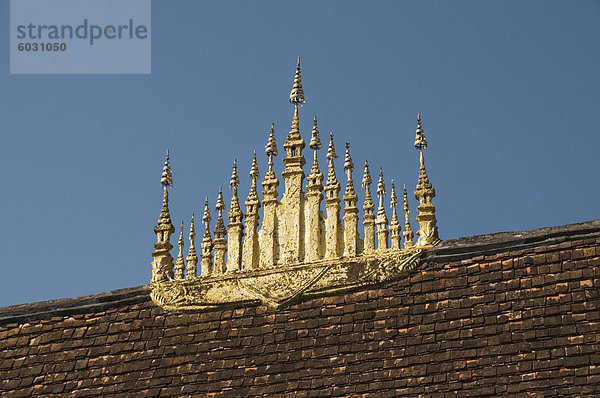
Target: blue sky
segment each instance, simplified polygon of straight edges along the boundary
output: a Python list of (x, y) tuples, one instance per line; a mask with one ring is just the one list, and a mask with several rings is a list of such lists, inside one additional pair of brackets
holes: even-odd
[[(600, 2), (515, 1), (491, 2), (465, 1), (200, 2), (194, 0), (152, 1), (152, 73), (148, 75), (9, 75), (9, 2), (0, 2), (0, 21), (5, 40), (0, 40), (0, 136), (3, 226), (0, 230), (0, 306), (94, 293), (149, 283), (153, 228), (159, 214), (162, 194), (159, 182), (165, 148), (170, 147), (175, 185), (171, 192), (171, 214), (175, 225), (201, 211), (207, 194), (213, 207), (220, 184), (229, 204), (228, 184), (233, 158), (238, 158), (242, 201), (247, 195), (252, 149), (257, 149), (262, 177), (266, 170), (265, 146), (271, 122), (275, 123), (277, 141), (280, 146), (289, 131), (293, 109), (288, 101), (297, 55), (301, 55), (306, 104), (302, 109), (300, 127), (304, 138), (310, 137), (312, 115), (317, 115), (322, 136), (333, 130), (339, 154), (349, 140), (358, 178), (366, 158), (375, 172), (382, 166), (388, 185), (391, 178), (413, 190), (418, 176), (418, 152), (412, 147), (418, 111), (430, 146), (426, 153), (427, 168), (437, 193), (435, 200), (441, 239), (572, 223), (599, 218), (600, 74)], [(276, 159), (276, 171), (282, 171), (281, 156)], [(336, 166), (341, 177), (343, 158)]]

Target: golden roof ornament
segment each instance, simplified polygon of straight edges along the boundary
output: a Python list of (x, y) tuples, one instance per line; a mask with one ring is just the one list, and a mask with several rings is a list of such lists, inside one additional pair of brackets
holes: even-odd
[(153, 245), (155, 250), (152, 253), (153, 260), (151, 264), (152, 270), (152, 282), (157, 283), (169, 280), (173, 278), (173, 259), (170, 254), (172, 246), (170, 242), (170, 236), (176, 231), (172, 224), (168, 205), (169, 203), (168, 190), (168, 186), (172, 185), (172, 179), (171, 170), (169, 162), (169, 154), (167, 149), (165, 164), (163, 171), (163, 177), (161, 177), (161, 184), (163, 187), (163, 196), (161, 212), (156, 226), (153, 228), (157, 238), (157, 242)]
[(183, 254), (184, 241), (183, 232), (183, 226), (184, 228), (183, 221), (181, 223), (181, 229), (180, 236), (178, 241), (178, 245), (179, 249), (177, 259), (175, 263), (174, 271), (174, 279), (184, 279), (184, 274), (185, 266)]
[[(368, 161), (365, 161), (365, 165), (364, 170), (362, 182), (362, 188), (369, 190), (368, 189), (372, 182), (372, 181), (368, 164)], [(370, 193), (366, 195), (370, 197)]]
[(371, 197), (370, 188), (372, 181), (368, 161), (365, 161), (365, 164), (362, 182), (362, 186), (365, 190), (365, 198), (363, 206), (364, 216), (363, 226), (365, 235), (364, 240), (364, 249), (367, 253), (375, 250), (375, 220), (374, 209), (375, 207)]
[(392, 218), (390, 222), (390, 231), (391, 249), (400, 249), (401, 236), (400, 235), (401, 227), (398, 219), (397, 212), (398, 202), (397, 197), (394, 180), (392, 178), (391, 183), (390, 207), (392, 210)]
[(274, 123), (272, 123), (270, 131), (270, 133), (267, 144), (265, 147), (265, 155), (269, 157), (278, 155), (275, 137), (274, 134)]
[(272, 123), (268, 140), (267, 144), (265, 147), (265, 154), (268, 158), (268, 171), (265, 176), (265, 181), (263, 182), (263, 186), (265, 189), (264, 195), (270, 196), (270, 200), (277, 196), (276, 188), (279, 184), (278, 180), (273, 170), (273, 157), (278, 155), (277, 147), (275, 138), (274, 133), (274, 123)]
[(210, 232), (210, 226), (211, 216), (210, 214), (208, 196), (205, 200), (205, 205), (204, 212), (202, 220), (204, 223), (204, 228), (205, 228), (203, 240), (201, 247), (202, 247), (201, 274), (203, 276), (210, 276), (212, 273), (213, 264), (212, 259), (213, 258), (212, 253), (213, 244)]
[(218, 196), (215, 208), (218, 213), (218, 215), (214, 231), (213, 249), (214, 255), (214, 262), (213, 269), (216, 274), (221, 274), (226, 272), (225, 255), (227, 248), (227, 242), (225, 238), (227, 231), (222, 217), (225, 206), (222, 193), (222, 189), (220, 186), (219, 189)]
[(228, 250), (227, 272), (235, 272), (239, 270), (241, 262), (241, 254), (243, 234), (243, 214), (239, 204), (238, 191), (238, 187), (240, 182), (237, 171), (237, 161), (235, 158), (230, 182), (230, 186), (232, 190), (232, 196), (230, 206), (230, 210), (228, 214), (229, 222), (228, 227), (229, 231)]
[(173, 187), (172, 172), (170, 165), (169, 151), (167, 148), (166, 152), (166, 156), (162, 174), (161, 177), (161, 185), (164, 187)]
[(352, 173), (354, 169), (354, 165), (350, 153), (350, 143), (346, 143), (346, 149), (344, 161), (344, 169), (346, 173), (347, 177), (347, 182), (345, 194), (344, 199), (347, 203), (347, 208), (348, 206), (352, 207), (355, 206), (357, 197), (354, 188), (352, 176)]
[(406, 185), (404, 185), (403, 198), (403, 213), (405, 216), (405, 229), (403, 233), (404, 239), (404, 248), (409, 248), (414, 246), (413, 237), (414, 239), (414, 234), (410, 224), (410, 212), (408, 200), (407, 193)]
[[(216, 202), (217, 216), (213, 240), (210, 228), (211, 217), (207, 197), (203, 218), (205, 230), (201, 246), (201, 270), (197, 270), (198, 258), (194, 244), (196, 235), (193, 214), (190, 225), (188, 257), (183, 258), (183, 230), (179, 238), (179, 251), (176, 262), (170, 255), (170, 235), (174, 232), (168, 205), (168, 187), (172, 187), (172, 176), (168, 152), (161, 177), (163, 189), (163, 204), (160, 217), (154, 229), (157, 238), (152, 255), (152, 299), (166, 310), (185, 311), (218, 308), (223, 304), (264, 303), (278, 309), (301, 297), (310, 297), (332, 291), (340, 292), (401, 277), (419, 265), (422, 252), (438, 242), (435, 209), (431, 202), (436, 193), (426, 173), (423, 152), (427, 145), (419, 114), (415, 147), (420, 150), (420, 173), (414, 196), (419, 202), (417, 214), (419, 240), (414, 245), (405, 185), (404, 194), (405, 229), (402, 235), (397, 211), (398, 197), (392, 180), (390, 201), (392, 216), (389, 226), (383, 203), (386, 190), (382, 169), (377, 186), (379, 207), (376, 215), (370, 188), (372, 182), (369, 165), (366, 161), (362, 181), (365, 192), (363, 224), (364, 238), (359, 237), (357, 199), (353, 181), (354, 165), (347, 142), (343, 165), (347, 178), (343, 211), (340, 207), (340, 186), (335, 173), (336, 155), (332, 132), (326, 156), (328, 165), (327, 185), (323, 187), (323, 176), (318, 167), (317, 152), (322, 146), (315, 116), (309, 147), (314, 151), (314, 160), (309, 174), (305, 175), (303, 167), (306, 161), (302, 153), (305, 146), (299, 127), (299, 106), (305, 103), (298, 63), (290, 100), (294, 107), (292, 126), (283, 147), (285, 151), (283, 176), (286, 191), (279, 200), (276, 188), (278, 183), (273, 163), (278, 151), (273, 123), (264, 151), (270, 164), (263, 183), (262, 203), (257, 192), (258, 165), (255, 151), (250, 169), (251, 186), (246, 205), (245, 216), (240, 207), (238, 192), (240, 182), (235, 159), (230, 181), (231, 195), (228, 226), (224, 223), (225, 201), (220, 187)], [(325, 196), (325, 212), (320, 209)], [(302, 181), (308, 179), (305, 193)], [(404, 235), (404, 248), (399, 247)], [(263, 218), (259, 229), (259, 217)]]
[(328, 162), (328, 167), (327, 186), (334, 186), (339, 185), (335, 172), (334, 165), (334, 160), (338, 158), (337, 154), (336, 154), (334, 145), (333, 136), (333, 132), (330, 132), (330, 139), (327, 153), (326, 158)]
[(424, 133), (421, 127), (420, 113), (418, 117), (417, 138), (420, 138), (415, 141), (415, 148), (419, 150), (420, 154), (420, 168), (418, 182), (414, 193), (415, 197), (419, 202), (417, 209), (417, 218), (420, 228), (417, 234), (419, 237), (415, 246), (432, 246), (438, 243), (439, 239), (437, 225), (437, 221), (435, 215), (435, 206), (430, 202), (435, 196), (435, 190), (429, 180), (425, 167), (423, 150), (427, 148), (427, 144)]
[(254, 206), (253, 209), (258, 212), (258, 207), (260, 207), (260, 202), (258, 198), (257, 188), (256, 181), (259, 176), (259, 172), (257, 164), (256, 151), (254, 151), (253, 159), (250, 172), (249, 174), (251, 178), (251, 188), (247, 199), (247, 203), (250, 203), (258, 206)]
[(320, 171), (317, 156), (317, 152), (322, 146), (319, 135), (317, 124), (317, 120), (316, 115), (313, 120), (313, 125), (312, 134), (309, 146), (313, 150), (314, 156), (312, 166), (309, 175), (306, 177), (309, 181), (308, 188), (313, 187), (319, 191), (322, 189), (322, 185), (323, 175)]
[(388, 220), (385, 211), (384, 201), (384, 197), (386, 194), (386, 190), (384, 181), (383, 176), (382, 168), (380, 168), (380, 172), (377, 191), (379, 203), (376, 221), (377, 229), (377, 237), (378, 245), (377, 249), (380, 250), (387, 249), (387, 243), (388, 233), (387, 226)]
[(415, 141), (414, 145), (416, 149), (421, 150), (427, 148), (427, 143), (424, 132), (422, 128), (421, 123), (420, 112), (417, 117), (417, 127), (416, 132)]
[(189, 245), (188, 254), (186, 258), (187, 265), (186, 268), (186, 278), (191, 279), (197, 277), (197, 267), (198, 259), (195, 247), (195, 237), (196, 237), (194, 221), (194, 214), (192, 214), (190, 226), (189, 239)]
[(237, 171), (237, 159), (234, 159), (234, 163), (231, 177), (229, 185), (233, 188), (235, 187), (236, 188), (239, 186), (240, 182), (239, 177)]
[(317, 124), (317, 118), (318, 117), (314, 116), (312, 133), (310, 143), (309, 145), (310, 149), (317, 150), (321, 149), (322, 145), (321, 146), (320, 136)]
[(222, 191), (222, 187), (219, 187), (218, 196), (215, 208), (218, 213), (217, 221), (216, 226), (214, 232), (216, 238), (218, 233), (222, 238), (226, 234), (226, 230), (225, 225), (223, 219), (223, 212), (226, 208), (224, 203)]
[(296, 105), (301, 105), (305, 103), (304, 93), (302, 87), (300, 67), (300, 57), (298, 57), (296, 72), (293, 83), (293, 87), (290, 93), (289, 100), (292, 104)]

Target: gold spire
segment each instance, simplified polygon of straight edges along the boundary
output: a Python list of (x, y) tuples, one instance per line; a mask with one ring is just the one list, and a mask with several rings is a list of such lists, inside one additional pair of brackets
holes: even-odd
[(389, 226), (390, 233), (391, 245), (392, 249), (400, 249), (400, 240), (401, 242), (400, 231), (401, 229), (397, 214), (397, 209), (398, 203), (397, 196), (395, 188), (394, 180), (392, 178), (391, 183), (391, 189), (390, 206), (392, 209), (392, 218), (390, 222), (390, 228)]
[(427, 143), (424, 132), (422, 128), (421, 123), (420, 113), (419, 112), (417, 119), (417, 127), (416, 131), (415, 142), (414, 144), (415, 148), (421, 150), (427, 148)]
[(214, 253), (214, 264), (213, 269), (216, 274), (221, 274), (226, 272), (225, 259), (225, 255), (227, 248), (227, 242), (224, 236), (228, 233), (224, 223), (222, 215), (225, 209), (225, 205), (223, 200), (222, 189), (223, 188), (219, 187), (218, 197), (215, 207), (218, 213), (216, 225), (214, 231), (213, 249)]
[(172, 225), (170, 217), (170, 214), (168, 204), (169, 199), (168, 196), (168, 191), (167, 186), (164, 186), (163, 193), (163, 199), (161, 213), (158, 221), (158, 225)]
[(415, 192), (415, 199), (419, 200), (422, 203), (430, 203), (432, 198), (435, 197), (435, 190), (430, 182), (425, 168), (423, 151), (421, 148), (420, 153), (420, 170), (419, 174), (418, 183)]
[(362, 186), (365, 190), (365, 202), (363, 208), (366, 214), (372, 213), (374, 206), (370, 192), (370, 186), (372, 181), (369, 168), (368, 161), (365, 162), (364, 172), (362, 182)]
[(270, 131), (270, 133), (267, 144), (265, 148), (265, 152), (266, 156), (270, 157), (271, 156), (276, 156), (278, 155), (275, 137), (274, 134), (274, 124), (273, 122)]
[(198, 259), (195, 247), (195, 237), (196, 237), (194, 221), (194, 214), (192, 214), (190, 226), (189, 239), (190, 247), (189, 245), (188, 255), (186, 258), (187, 263), (186, 272), (186, 279), (197, 277), (197, 267)]
[(168, 204), (168, 186), (172, 185), (171, 168), (170, 169), (168, 150), (163, 171), (163, 177), (161, 177), (161, 183), (163, 186), (163, 199), (161, 212), (157, 224), (153, 229), (157, 237), (157, 241), (154, 245), (154, 251), (152, 254), (153, 260), (151, 264), (152, 268), (152, 282), (161, 282), (166, 280), (170, 280), (173, 276), (173, 259), (170, 254), (170, 250), (173, 246), (170, 243), (170, 237), (175, 231), (171, 221)]
[(179, 249), (177, 258), (174, 269), (175, 270), (174, 277), (176, 279), (184, 279), (184, 272), (185, 266), (183, 254), (184, 239), (183, 236), (183, 226), (184, 228), (183, 221), (181, 223), (181, 229), (180, 236), (178, 241), (178, 245)]
[(404, 244), (404, 248), (408, 248), (413, 246), (414, 244), (413, 240), (414, 234), (410, 224), (410, 212), (408, 200), (407, 193), (406, 185), (404, 185), (403, 200), (404, 201), (403, 206), (403, 213), (405, 216), (405, 229), (403, 233), (404, 239), (405, 239)]
[(204, 236), (206, 239), (207, 235), (210, 239), (210, 229), (209, 224), (212, 219), (210, 213), (209, 207), (208, 196), (207, 196), (205, 200), (205, 205), (203, 217), (202, 221), (203, 221), (205, 225), (205, 229)]
[(205, 225), (204, 238), (203, 236), (202, 249), (201, 272), (201, 276), (210, 276), (212, 273), (212, 268), (213, 264), (212, 259), (212, 250), (213, 244), (210, 232), (210, 228), (209, 224), (211, 220), (211, 217), (209, 207), (208, 196), (205, 200), (205, 205), (203, 217), (202, 221), (203, 221)]
[(343, 219), (345, 223), (344, 232), (344, 256), (356, 256), (358, 251), (358, 210), (356, 206), (358, 198), (354, 189), (352, 173), (354, 169), (354, 165), (350, 153), (350, 144), (346, 142), (346, 148), (344, 165), (344, 169), (347, 177), (346, 188), (343, 198), (345, 205)]
[(418, 119), (417, 138), (415, 141), (415, 147), (420, 151), (420, 168), (418, 182), (414, 193), (415, 197), (419, 202), (417, 209), (417, 220), (419, 224), (419, 230), (417, 233), (419, 237), (416, 245), (420, 247), (434, 245), (439, 242), (437, 222), (435, 215), (435, 206), (430, 202), (435, 196), (435, 190), (429, 180), (425, 167), (423, 151), (428, 146), (422, 129), (419, 115)]
[(379, 199), (379, 207), (380, 209), (384, 209), (383, 203), (383, 199), (386, 194), (386, 190), (384, 181), (383, 176), (382, 168), (380, 168), (380, 172), (379, 177), (377, 192)]
[(230, 211), (228, 214), (230, 225), (238, 223), (241, 225), (243, 214), (240, 207), (238, 195), (238, 187), (240, 183), (239, 177), (237, 171), (237, 159), (234, 159), (233, 169), (229, 185), (232, 189), (232, 196), (230, 204)]
[(396, 193), (394, 180), (392, 178), (391, 183), (391, 188), (390, 206), (393, 210), (394, 208), (394, 215), (396, 212), (395, 210), (398, 205), (397, 199), (397, 195)]
[(346, 207), (354, 207), (357, 196), (353, 184), (352, 173), (354, 169), (354, 165), (349, 151), (350, 145), (349, 143), (346, 143), (346, 148), (344, 165), (344, 169), (346, 173), (347, 177), (347, 181), (346, 190), (344, 195), (344, 199), (346, 202)]
[(377, 192), (379, 200), (379, 203), (376, 221), (377, 229), (378, 250), (386, 249), (388, 242), (388, 233), (387, 226), (388, 220), (385, 212), (384, 201), (384, 197), (386, 192), (382, 169), (380, 167), (380, 173)]
[(231, 177), (229, 185), (233, 188), (234, 187), (238, 187), (240, 183), (239, 177), (237, 171), (237, 159), (234, 159), (234, 163)]
[(302, 139), (300, 133), (299, 128), (299, 118), (298, 105), (296, 105), (294, 109), (294, 113), (292, 121), (291, 129), (288, 135), (288, 141), (294, 141)]
[[(250, 191), (247, 200), (247, 204), (249, 203), (253, 204), (257, 203), (260, 205), (259, 199), (258, 198), (256, 181), (259, 176), (259, 172), (257, 164), (256, 151), (254, 151), (254, 154), (250, 172), (250, 176), (252, 181)], [(251, 208), (257, 211), (259, 206), (255, 206)]]
[(263, 186), (265, 186), (265, 189), (271, 190), (277, 187), (279, 183), (277, 178), (273, 170), (273, 157), (278, 155), (277, 147), (275, 138), (274, 133), (274, 123), (272, 123), (268, 140), (267, 144), (265, 147), (265, 154), (268, 158), (268, 171), (265, 177), (265, 182), (264, 180)]
[(168, 187), (173, 186), (172, 175), (172, 171), (170, 165), (169, 151), (167, 148), (166, 152), (166, 156), (162, 174), (161, 177), (161, 185), (164, 187)]
[(214, 232), (215, 236), (215, 239), (219, 237), (224, 237), (226, 233), (226, 229), (224, 223), (222, 215), (226, 207), (224, 203), (222, 191), (222, 187), (219, 187), (218, 196), (215, 208), (218, 212), (218, 216), (217, 221)]
[(232, 196), (230, 204), (230, 210), (228, 214), (229, 222), (228, 227), (229, 231), (228, 248), (229, 252), (227, 262), (227, 272), (234, 272), (240, 269), (242, 240), (243, 234), (243, 214), (239, 204), (238, 193), (239, 179), (237, 171), (237, 160), (234, 160), (232, 175), (230, 181), (230, 186), (232, 189)]
[(254, 151), (253, 155), (253, 159), (250, 172), (250, 177), (254, 179), (258, 178), (259, 176), (259, 172), (257, 164), (256, 151)]
[(305, 103), (304, 93), (302, 87), (300, 67), (300, 57), (298, 57), (296, 72), (293, 83), (293, 87), (290, 93), (289, 102), (297, 106)]
[(327, 154), (326, 158), (328, 162), (328, 166), (327, 187), (332, 187), (338, 184), (337, 178), (335, 173), (334, 164), (334, 160), (338, 157), (335, 150), (333, 139), (333, 132), (330, 132), (330, 140)]
[(317, 125), (317, 120), (316, 116), (314, 116), (313, 123), (313, 127), (312, 134), (310, 142), (309, 147), (314, 150), (318, 150), (322, 147), (319, 135), (319, 131)]
[(308, 187), (312, 187), (321, 189), (322, 187), (323, 174), (320, 171), (317, 158), (317, 152), (322, 146), (319, 135), (317, 124), (317, 120), (316, 115), (313, 120), (314, 124), (313, 125), (312, 135), (309, 146), (314, 152), (314, 157), (310, 173), (307, 177), (309, 181)]

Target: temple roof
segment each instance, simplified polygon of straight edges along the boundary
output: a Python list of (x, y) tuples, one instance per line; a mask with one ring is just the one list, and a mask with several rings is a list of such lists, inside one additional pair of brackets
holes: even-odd
[[(570, 241), (600, 237), (600, 219), (591, 221), (522, 231), (501, 232), (457, 238), (443, 241), (427, 254), (423, 261), (423, 268), (435, 263), (444, 263), (476, 258), (480, 256), (489, 256), (502, 252), (516, 252)], [(37, 320), (97, 312), (151, 301), (149, 294), (151, 290), (150, 284), (84, 296), (0, 307), (0, 324), (31, 322)], [(224, 304), (224, 308), (230, 307)]]

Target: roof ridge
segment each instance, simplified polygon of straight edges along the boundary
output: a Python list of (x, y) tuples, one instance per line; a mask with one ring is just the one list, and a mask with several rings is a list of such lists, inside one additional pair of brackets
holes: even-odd
[[(464, 237), (443, 241), (424, 257), (425, 263), (454, 262), (484, 254), (490, 255), (502, 252), (522, 250), (569, 241), (600, 237), (600, 219), (590, 221), (521, 231), (510, 231)], [(98, 312), (116, 308), (120, 306), (145, 303), (151, 301), (149, 294), (151, 289), (149, 285), (140, 286), (108, 291), (96, 294), (0, 307), (0, 325), (11, 323), (21, 323), (50, 318), (59, 316), (64, 317), (85, 313)]]

